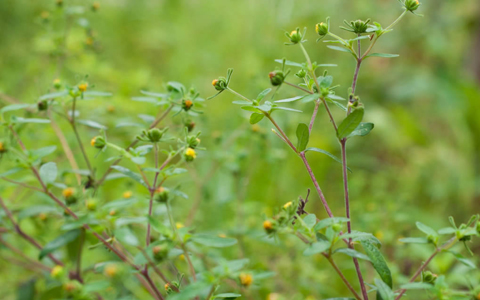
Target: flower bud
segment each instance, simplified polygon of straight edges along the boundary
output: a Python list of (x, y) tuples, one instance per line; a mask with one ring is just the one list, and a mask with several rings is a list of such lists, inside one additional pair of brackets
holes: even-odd
[(77, 202), (77, 198), (75, 194), (75, 190), (72, 188), (67, 188), (62, 191), (62, 194), (65, 199), (67, 205), (72, 205), (76, 203)]
[(170, 193), (169, 190), (163, 187), (159, 187), (155, 192), (155, 201), (156, 201), (160, 203), (165, 203), (168, 201)]
[(89, 211), (95, 211), (97, 207), (97, 201), (94, 199), (88, 199), (86, 203), (86, 206)]
[(251, 274), (243, 273), (242, 272), (239, 276), (240, 281), (241, 285), (245, 287), (249, 287), (253, 282), (253, 278)]
[(358, 35), (358, 34), (362, 34), (366, 32), (368, 28), (368, 24), (370, 23), (371, 19), (367, 19), (366, 21), (361, 20), (351, 21), (350, 22), (344, 21), (344, 25), (345, 24), (349, 27), (340, 27), (343, 29), (354, 33)]
[(182, 108), (186, 111), (190, 110), (193, 105), (193, 104), (192, 100), (189, 99), (185, 100), (185, 98), (182, 102)]
[(305, 77), (307, 74), (306, 70), (304, 69), (300, 69), (295, 75), (296, 77), (301, 78), (305, 78)]
[(263, 227), (265, 231), (269, 234), (274, 232), (275, 231), (274, 226), (272, 222), (273, 221), (267, 220), (266, 219), (263, 223)]
[(196, 158), (196, 154), (195, 150), (191, 148), (187, 148), (184, 153), (185, 160), (188, 162), (192, 161)]
[(61, 80), (58, 78), (57, 78), (53, 81), (53, 85), (55, 89), (60, 89), (62, 87)]
[(123, 196), (123, 198), (127, 199), (132, 197), (132, 192), (130, 191), (125, 191), (122, 196)]
[(226, 89), (227, 87), (227, 82), (225, 78), (221, 77), (217, 78), (219, 79), (214, 79), (212, 82), (212, 84), (217, 91), (222, 91)]
[(88, 87), (88, 83), (85, 82), (78, 85), (78, 87), (79, 91), (83, 93), (84, 92), (86, 91)]
[(279, 86), (284, 82), (285, 78), (285, 76), (283, 72), (281, 71), (274, 71), (269, 73), (269, 77), (272, 85), (275, 86)]
[(106, 146), (106, 142), (104, 138), (101, 136), (95, 136), (91, 141), (91, 145), (96, 148), (98, 149), (102, 149)]
[(332, 229), (336, 232), (337, 232), (337, 233), (341, 231), (343, 226), (339, 223), (335, 223), (332, 225)]
[(422, 273), (422, 278), (423, 282), (427, 283), (431, 283), (431, 284), (435, 283), (435, 282), (437, 278), (439, 276), (429, 271), (425, 271), (427, 272)]
[(103, 272), (106, 277), (112, 278), (118, 275), (119, 273), (119, 269), (117, 265), (113, 263), (109, 263), (111, 264), (106, 265)]
[(80, 282), (76, 281), (67, 281), (63, 286), (64, 291), (69, 295), (74, 296), (72, 295), (78, 294), (80, 293), (82, 289), (82, 285)]
[(326, 36), (329, 32), (329, 28), (328, 23), (322, 22), (321, 23), (317, 23), (315, 29), (318, 35), (322, 37)]
[(201, 140), (195, 136), (191, 136), (187, 137), (187, 143), (190, 148), (194, 149), (199, 145)]
[(291, 43), (296, 44), (302, 41), (303, 38), (302, 33), (301, 33), (299, 28), (297, 28), (290, 33), (291, 34), (286, 33), (286, 35), (290, 40)]
[(7, 152), (7, 150), (4, 143), (2, 142), (0, 142), (0, 154), (3, 153)]
[(157, 262), (161, 262), (162, 261), (169, 256), (168, 255), (169, 250), (167, 245), (165, 244), (161, 244), (163, 245), (158, 245), (153, 247), (152, 249), (153, 253), (153, 256)]
[(40, 101), (37, 103), (37, 107), (39, 111), (44, 111), (48, 109), (48, 101), (46, 100), (42, 100), (44, 101)]
[(58, 280), (63, 278), (65, 274), (65, 271), (63, 267), (59, 265), (56, 265), (56, 266), (52, 268), (51, 273), (50, 272), (51, 277)]
[(190, 132), (194, 129), (196, 124), (191, 120), (187, 120), (185, 123), (185, 127), (187, 127), (188, 132)]
[(418, 9), (420, 5), (420, 2), (417, 0), (405, 0), (404, 5), (405, 9), (406, 9), (411, 12), (412, 12)]
[(148, 131), (147, 132), (146, 134), (149, 140), (154, 143), (159, 142), (163, 136), (164, 132), (157, 128), (153, 128)]

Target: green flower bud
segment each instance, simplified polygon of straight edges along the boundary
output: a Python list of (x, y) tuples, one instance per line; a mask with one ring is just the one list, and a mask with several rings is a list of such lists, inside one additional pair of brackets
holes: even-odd
[(63, 288), (67, 295), (73, 296), (75, 295), (79, 295), (81, 292), (83, 287), (81, 283), (77, 281), (67, 281), (63, 286)]
[(425, 271), (427, 272), (422, 273), (422, 278), (423, 282), (427, 283), (431, 283), (431, 284), (435, 283), (435, 282), (437, 278), (439, 276), (429, 271)]
[(285, 33), (288, 38), (289, 38), (291, 43), (296, 44), (302, 41), (303, 37), (302, 33), (300, 32), (300, 28), (297, 27), (295, 30), (293, 30), (289, 35), (288, 32)]
[(37, 107), (39, 111), (44, 111), (48, 109), (48, 101), (46, 100), (42, 100), (44, 101), (40, 101), (37, 103)]
[(61, 80), (57, 78), (57, 80), (56, 78), (53, 82), (53, 85), (55, 89), (60, 89), (62, 85), (61, 82)]
[(153, 128), (146, 132), (146, 135), (150, 141), (154, 143), (158, 142), (162, 139), (164, 132), (157, 128)]
[(227, 87), (227, 82), (226, 78), (222, 77), (217, 78), (219, 79), (214, 79), (212, 82), (212, 84), (217, 91), (222, 91), (226, 89)]
[(194, 129), (196, 124), (191, 120), (187, 120), (189, 121), (185, 122), (185, 127), (187, 127), (188, 132), (190, 132)]
[(404, 6), (408, 11), (412, 12), (418, 9), (421, 4), (420, 3), (418, 0), (405, 0), (404, 5)]
[(327, 35), (329, 31), (329, 29), (328, 20), (327, 23), (323, 22), (316, 24), (316, 28), (315, 26), (316, 31), (319, 36), (323, 37)]
[(332, 229), (336, 232), (337, 232), (337, 233), (341, 231), (343, 226), (341, 224), (337, 223), (336, 223), (332, 225)]
[(272, 85), (275, 86), (279, 86), (284, 82), (285, 78), (285, 76), (283, 72), (281, 71), (274, 71), (269, 73), (269, 77)]
[(95, 211), (97, 207), (97, 201), (94, 199), (88, 199), (86, 203), (86, 206), (89, 211)]
[(167, 244), (166, 243), (162, 243), (162, 244), (154, 246), (152, 249), (153, 253), (153, 256), (156, 261), (159, 262), (163, 261), (164, 259), (168, 257), (169, 249)]
[(187, 143), (190, 148), (194, 149), (199, 145), (201, 140), (196, 136), (191, 136), (187, 137)]
[(165, 203), (168, 201), (170, 193), (169, 190), (163, 187), (159, 187), (155, 192), (155, 201), (159, 202), (160, 203)]
[(76, 98), (81, 96), (81, 92), (78, 87), (74, 87), (69, 90), (69, 94), (72, 98)]
[(368, 24), (370, 23), (371, 19), (367, 19), (366, 21), (360, 20), (353, 21), (347, 22), (345, 19), (344, 23), (349, 27), (340, 27), (343, 29), (352, 32), (356, 34), (361, 34), (366, 33), (366, 32), (368, 28)]
[(59, 280), (63, 278), (65, 275), (66, 274), (64, 268), (62, 266), (58, 265), (55, 265), (57, 266), (53, 267), (50, 274), (52, 278)]
[(296, 77), (301, 78), (305, 78), (305, 77), (307, 74), (306, 70), (302, 69), (300, 69), (295, 75)]
[(102, 149), (106, 146), (106, 142), (105, 139), (101, 136), (97, 136), (93, 138), (90, 143), (91, 145), (92, 146), (98, 149)]

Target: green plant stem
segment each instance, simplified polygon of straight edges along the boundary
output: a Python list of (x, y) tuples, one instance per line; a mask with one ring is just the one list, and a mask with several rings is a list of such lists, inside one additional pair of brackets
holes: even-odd
[(294, 84), (286, 81), (283, 82), (288, 85), (298, 89), (304, 92), (311, 94), (315, 93), (314, 92), (310, 91), (309, 90)]
[(227, 90), (239, 97), (245, 100), (253, 103), (254, 102), (250, 99), (249, 99), (246, 97), (235, 91), (229, 87), (227, 87)]
[(149, 265), (152, 266), (152, 267), (155, 272), (164, 282), (164, 283), (169, 284), (169, 285), (174, 291), (179, 292), (180, 292), (177, 287), (170, 282), (163, 273), (156, 265), (154, 261), (150, 258), (144, 249), (140, 247), (137, 248), (142, 252), (143, 256), (147, 259)]
[(36, 191), (43, 192), (43, 190), (37, 187), (33, 186), (31, 186), (22, 182), (18, 182), (7, 178), (5, 177), (0, 177), (1, 179), (11, 183), (14, 184), (21, 186), (25, 188), (31, 189)]
[[(150, 195), (149, 208), (148, 215), (152, 217), (153, 207), (153, 202), (156, 188), (156, 184), (158, 177), (159, 172), (158, 170), (155, 174), (153, 185), (150, 189)], [(146, 242), (146, 244), (147, 248), (150, 244), (151, 232), (151, 226), (150, 222), (148, 222), (147, 229)], [(157, 143), (154, 143), (154, 154), (155, 168), (158, 169), (158, 147)], [(147, 268), (148, 264), (144, 267)]]
[[(313, 71), (313, 66), (310, 58), (307, 51), (306, 50), (302, 43), (299, 43), (300, 46), (309, 66), (310, 73), (314, 80), (318, 93), (320, 93), (320, 86), (314, 70)], [(329, 107), (326, 101), (322, 96), (320, 99), (323, 103), (327, 113), (333, 126), (335, 130), (336, 133), (337, 131), (337, 126)], [(313, 125), (312, 121), (311, 124)], [(316, 112), (315, 115), (316, 117)]]
[[(97, 191), (98, 187), (100, 187), (107, 177), (112, 171), (112, 166), (118, 165), (122, 159), (123, 158), (119, 158), (110, 165), (108, 169), (100, 179), (96, 182), (95, 187), (95, 192)], [(168, 109), (149, 126), (149, 130), (157, 126), (160, 122), (166, 118), (173, 108), (174, 106), (173, 104), (168, 107)], [(134, 140), (129, 146), (124, 149), (127, 150), (127, 151), (138, 143), (138, 140)]]
[(406, 8), (405, 11), (393, 22), (386, 28), (383, 30), (388, 30), (394, 27), (405, 15), (408, 11)]
[(94, 174), (93, 169), (91, 166), (90, 162), (85, 150), (80, 136), (77, 129), (75, 121), (76, 100), (76, 98), (73, 98), (72, 111), (72, 115), (70, 119), (70, 123), (74, 132), (76, 138), (81, 152), (83, 156), (88, 169), (93, 180)]
[(193, 265), (190, 258), (186, 247), (183, 241), (181, 240), (176, 227), (171, 210), (168, 200), (166, 204), (167, 212), (171, 226), (178, 240), (179, 240), (180, 246), (184, 253), (184, 255), (188, 263), (191, 274), (194, 281), (196, 281), (196, 273)]
[(76, 267), (75, 277), (81, 282), (83, 282), (82, 275), (82, 270), (81, 265), (83, 250), (84, 245), (85, 241), (85, 230), (83, 227), (80, 234), (80, 239), (79, 252), (77, 256)]
[(267, 118), (268, 118), (278, 131), (283, 138), (293, 151), (297, 153), (297, 149), (296, 148), (292, 143), (290, 140), (279, 126), (276, 122), (271, 116), (270, 114), (266, 113), (265, 114)]
[[(409, 284), (413, 282), (420, 276), (423, 271), (429, 264), (434, 258), (435, 256), (444, 250), (451, 248), (457, 242), (457, 238), (455, 237), (454, 237), (441, 246), (436, 248), (432, 255), (425, 261), (415, 273), (409, 281)], [(395, 299), (395, 300), (399, 300), (404, 294), (406, 291), (406, 289), (401, 289), (398, 295)]]

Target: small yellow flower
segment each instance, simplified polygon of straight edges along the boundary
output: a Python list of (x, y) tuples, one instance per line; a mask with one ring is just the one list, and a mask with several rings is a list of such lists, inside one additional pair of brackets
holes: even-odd
[(125, 191), (123, 194), (123, 198), (126, 198), (127, 199), (132, 197), (132, 192), (130, 191)]
[(3, 142), (0, 142), (0, 153), (7, 151), (6, 150)]
[(51, 273), (50, 273), (53, 278), (58, 278), (62, 277), (62, 276), (64, 272), (64, 268), (62, 266), (58, 265), (56, 265), (56, 266), (52, 268)]
[(384, 236), (384, 235), (383, 231), (379, 231), (381, 230), (377, 231), (374, 233), (374, 236), (378, 238), (380, 240), (382, 240)]
[(164, 286), (164, 287), (167, 292), (170, 288), (170, 284), (168, 283), (167, 282)]
[(416, 0), (415, 1), (418, 5), (419, 3), (420, 5), (419, 0)]
[(109, 264), (104, 268), (104, 272), (105, 276), (110, 277), (110, 278), (113, 277), (117, 274), (118, 270), (117, 266), (113, 264)]
[(273, 229), (273, 225), (271, 221), (267, 220), (263, 222), (263, 228), (268, 231), (272, 230)]
[(68, 198), (72, 196), (73, 196), (73, 195), (75, 191), (73, 188), (67, 188), (62, 191), (62, 195), (66, 198)]
[(190, 100), (186, 100), (184, 106), (185, 104), (185, 106), (188, 110), (193, 104), (194, 103)]
[(78, 85), (78, 89), (82, 92), (85, 92), (86, 91), (88, 87), (88, 83), (82, 83)]
[(293, 203), (292, 202), (292, 201), (288, 202), (282, 207), (285, 209), (289, 208)]
[(180, 229), (185, 227), (182, 223), (178, 222), (176, 222), (176, 228), (179, 229)]
[(252, 283), (253, 282), (253, 278), (251, 274), (243, 273), (242, 272), (239, 276), (241, 284), (245, 287), (249, 287)]
[(477, 300), (480, 300), (480, 293), (476, 296)]
[(90, 143), (92, 147), (95, 146), (96, 138), (95, 136), (94, 138), (92, 138)]
[(111, 210), (109, 213), (110, 216), (114, 216), (116, 213), (116, 211), (115, 210)]
[(196, 158), (196, 154), (195, 150), (191, 148), (187, 148), (184, 155), (185, 155), (185, 157), (187, 161), (191, 161), (195, 159)]
[(180, 260), (185, 261), (185, 257), (184, 254), (181, 254), (179, 257)]
[(161, 193), (165, 191), (165, 188), (164, 187), (160, 187), (156, 189), (155, 192), (157, 193)]
[(297, 30), (293, 30), (290, 34), (291, 35), (293, 35), (297, 33)]
[(258, 124), (254, 124), (253, 126), (252, 124), (251, 130), (254, 132), (259, 132), (261, 128)]
[(216, 86), (217, 82), (218, 84), (218, 79), (214, 79), (212, 82), (212, 85), (215, 86)]

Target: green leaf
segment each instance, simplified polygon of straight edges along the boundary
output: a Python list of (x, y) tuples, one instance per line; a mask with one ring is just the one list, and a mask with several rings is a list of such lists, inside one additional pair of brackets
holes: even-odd
[(139, 92), (145, 95), (159, 98), (163, 98), (167, 97), (167, 94), (151, 92), (143, 90), (142, 90)]
[(324, 252), (329, 249), (330, 249), (331, 245), (331, 243), (327, 241), (321, 241), (313, 243), (303, 252), (304, 257), (305, 256), (309, 256), (320, 253)]
[[(312, 151), (324, 154), (330, 157), (337, 162), (341, 164), (343, 164), (341, 160), (339, 158), (327, 151), (319, 148), (314, 147), (310, 147), (306, 149), (305, 152)], [(351, 169), (347, 167), (347, 168), (351, 173), (352, 171)]]
[(273, 89), (269, 88), (263, 91), (258, 95), (256, 100), (259, 102)]
[(90, 120), (82, 120), (80, 119), (76, 122), (93, 128), (100, 129), (107, 129), (107, 127), (103, 125), (102, 125), (97, 122)]
[(263, 113), (253, 113), (250, 117), (250, 124), (255, 124), (261, 121), (265, 116)]
[(344, 52), (351, 53), (353, 54), (353, 52), (349, 49), (342, 47), (337, 46), (327, 45), (327, 48), (329, 48), (333, 50)]
[(17, 291), (17, 300), (34, 300), (36, 292), (35, 291), (35, 286), (36, 280), (34, 279), (30, 279), (29, 281), (23, 282), (18, 286)]
[(370, 261), (370, 259), (368, 256), (353, 249), (347, 248), (342, 248), (335, 250), (334, 253), (340, 253), (345, 254), (349, 256), (365, 260)]
[(331, 86), (333, 82), (333, 77), (329, 75), (329, 76), (322, 77), (324, 76), (317, 77), (319, 82), (320, 88), (327, 88)]
[(231, 293), (221, 293), (223, 294), (218, 294), (213, 297), (213, 299), (220, 298), (227, 298), (234, 299), (242, 296), (241, 294)]
[(43, 101), (43, 100), (56, 98), (61, 97), (68, 95), (69, 92), (67, 90), (63, 90), (65, 91), (62, 91), (46, 94), (39, 97), (39, 101)]
[(373, 266), (379, 275), (382, 280), (391, 288), (393, 287), (393, 282), (391, 272), (383, 256), (377, 247), (373, 244), (368, 241), (362, 241), (361, 243), (363, 247)]
[(280, 99), (282, 100), (273, 101), (276, 103), (281, 103), (292, 102), (297, 101), (303, 98), (305, 96), (298, 96), (294, 97), (285, 99)]
[(12, 116), (11, 119), (13, 122), (18, 123), (29, 123), (42, 124), (46, 124), (52, 122), (48, 119), (28, 118), (25, 118)]
[(145, 183), (140, 174), (132, 172), (132, 171), (126, 168), (121, 166), (115, 165), (116, 166), (111, 166), (111, 168), (116, 170), (129, 177), (133, 179), (141, 184), (146, 187), (147, 187), (146, 183)]
[(272, 111), (279, 110), (289, 111), (296, 112), (300, 112), (300, 113), (303, 111), (299, 110), (290, 108), (282, 107), (276, 106), (278, 107), (274, 107), (272, 110)]
[(431, 289), (435, 287), (431, 284), (422, 282), (412, 282), (414, 283), (409, 283), (401, 285), (400, 287), (401, 289), (412, 290), (418, 290)]
[(438, 231), (439, 234), (442, 235), (448, 234), (452, 234), (456, 233), (456, 229), (451, 227), (446, 227), (448, 228), (443, 228)]
[(112, 93), (107, 92), (95, 91), (86, 91), (83, 93), (85, 96), (96, 97), (107, 97), (112, 96)]
[(308, 214), (307, 216), (303, 218), (303, 222), (304, 222), (308, 229), (312, 229), (315, 225), (317, 220), (316, 216), (313, 214)]
[[(285, 65), (298, 67), (302, 67), (304, 66), (300, 63), (293, 62), (288, 60), (286, 60), (285, 63)], [(284, 59), (275, 59), (275, 62), (283, 64)]]
[(134, 233), (129, 227), (125, 226), (117, 229), (114, 232), (115, 237), (120, 241), (126, 244), (133, 246), (137, 246), (141, 245), (137, 237)]
[(58, 172), (56, 163), (52, 162), (49, 162), (42, 165), (39, 170), (39, 173), (42, 180), (44, 182), (47, 184), (52, 183), (56, 180)]
[(460, 262), (465, 265), (473, 269), (476, 269), (477, 267), (474, 262), (466, 258), (462, 255), (453, 251), (447, 251), (450, 253)]
[(435, 230), (424, 224), (420, 222), (416, 222), (416, 225), (419, 230), (428, 235), (434, 236), (438, 236), (438, 234)]
[(257, 106), (255, 106), (255, 108), (260, 109), (262, 111), (266, 112), (270, 112), (270, 111), (272, 108), (272, 103), (268, 101), (265, 101), (264, 104)]
[(364, 136), (368, 134), (374, 127), (374, 124), (372, 123), (361, 122), (357, 127), (347, 138), (349, 138), (355, 136)]
[(143, 102), (154, 104), (158, 104), (159, 102), (159, 100), (155, 98), (151, 97), (132, 97), (133, 102), (134, 101)]
[(24, 170), (24, 169), (20, 167), (16, 167), (16, 168), (11, 169), (5, 172), (0, 174), (0, 177), (5, 177), (7, 176), (18, 172)]
[(333, 94), (329, 94), (326, 98), (327, 99), (334, 100), (345, 101), (346, 99), (337, 95)]
[(320, 95), (318, 94), (311, 94), (304, 96), (305, 97), (301, 98), (301, 100), (302, 103), (306, 103), (319, 99)]
[(308, 144), (309, 140), (309, 129), (307, 124), (303, 123), (299, 123), (297, 127), (296, 134), (298, 142), (297, 143), (297, 151), (301, 152), (305, 150)]
[(399, 55), (397, 54), (393, 54), (377, 53), (372, 53), (374, 54), (367, 55), (366, 58), (371, 57), (377, 57), (390, 58), (399, 57)]
[(338, 139), (342, 139), (348, 136), (358, 127), (362, 120), (364, 115), (364, 109), (361, 107), (352, 111), (342, 122), (338, 127), (337, 134)]
[(32, 150), (28, 153), (30, 153), (30, 157), (35, 160), (35, 159), (42, 158), (54, 152), (58, 148), (55, 146), (49, 146), (47, 147), (41, 148), (36, 150)]
[(248, 111), (255, 112), (259, 112), (259, 109), (256, 108), (252, 106), (242, 106), (241, 109)]
[(78, 230), (73, 230), (65, 233), (55, 239), (44, 246), (39, 255), (39, 259), (41, 259), (47, 255), (53, 252), (71, 242), (75, 240), (79, 235), (81, 231), (81, 230), (76, 229)]
[(163, 224), (157, 219), (149, 215), (150, 216), (147, 216), (149, 222), (154, 230), (165, 236), (171, 236), (171, 229), (166, 226)]
[(14, 104), (12, 105), (4, 106), (1, 110), (0, 108), (0, 113), (4, 113), (5, 112), (18, 110), (26, 108), (30, 106), (29, 104)]
[(244, 105), (250, 105), (253, 103), (245, 100), (237, 100), (232, 102), (233, 104)]
[(332, 225), (336, 223), (345, 223), (349, 221), (349, 219), (348, 218), (340, 217), (335, 217), (333, 218), (328, 218), (321, 220), (315, 225), (314, 230), (317, 231)]
[(228, 247), (236, 244), (237, 240), (233, 238), (223, 238), (218, 236), (210, 235), (199, 234), (192, 236), (192, 240), (197, 243), (205, 246), (222, 248), (224, 247)]
[(405, 243), (422, 244), (428, 244), (429, 242), (427, 238), (420, 237), (420, 238), (411, 237), (409, 238), (405, 238), (399, 239), (400, 242)]
[(352, 238), (353, 241), (356, 241), (361, 242), (366, 241), (376, 245), (381, 246), (381, 241), (372, 234), (353, 230), (351, 233), (349, 233), (341, 235), (341, 238), (344, 239)]
[(377, 278), (375, 278), (375, 284), (377, 287), (377, 293), (379, 293), (383, 300), (394, 300), (395, 298), (395, 296), (391, 288), (385, 283), (381, 280)]

